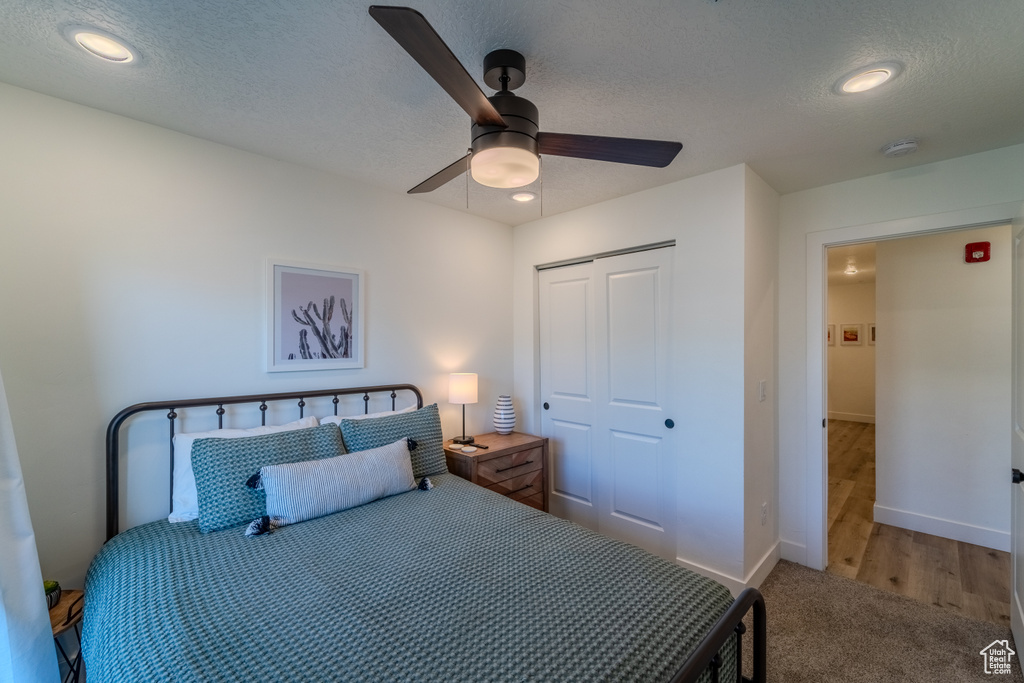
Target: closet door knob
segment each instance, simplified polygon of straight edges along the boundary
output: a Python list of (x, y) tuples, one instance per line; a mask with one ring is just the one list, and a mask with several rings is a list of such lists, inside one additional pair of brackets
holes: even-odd
[(664, 424), (668, 429), (672, 429), (675, 425), (673, 420), (671, 419), (666, 419)]
[(545, 410), (549, 410), (550, 407), (548, 402), (544, 402), (543, 405), (543, 409)]

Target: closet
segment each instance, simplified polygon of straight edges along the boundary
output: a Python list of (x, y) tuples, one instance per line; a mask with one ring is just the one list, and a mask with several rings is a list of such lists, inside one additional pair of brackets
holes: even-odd
[(672, 560), (676, 552), (675, 486), (676, 472), (670, 378), (670, 321), (671, 271), (674, 247), (664, 247), (602, 257), (584, 262), (539, 271), (539, 299), (541, 431), (550, 440), (549, 511), (609, 536), (635, 544)]

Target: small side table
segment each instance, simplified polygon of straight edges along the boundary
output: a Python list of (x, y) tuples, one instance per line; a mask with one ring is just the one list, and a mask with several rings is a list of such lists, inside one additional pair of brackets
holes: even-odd
[[(64, 683), (78, 683), (82, 666), (81, 637), (81, 626), (84, 604), (84, 592), (80, 590), (63, 590), (59, 602), (48, 611), (54, 640), (57, 649), (64, 661), (70, 667), (68, 673), (64, 679)], [(71, 660), (57, 638), (69, 630), (73, 628), (79, 643), (79, 649), (76, 657)]]
[(517, 432), (506, 435), (491, 433), (475, 437), (475, 442), (489, 447), (469, 454), (463, 453), (460, 445), (446, 441), (444, 447), (449, 471), (472, 482), (540, 510), (547, 511), (548, 505), (546, 490), (546, 465), (549, 439)]

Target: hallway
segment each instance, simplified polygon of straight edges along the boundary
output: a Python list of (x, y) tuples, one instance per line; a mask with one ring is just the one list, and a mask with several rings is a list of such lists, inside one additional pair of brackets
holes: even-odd
[(971, 618), (1009, 625), (1010, 553), (1004, 552), (873, 522), (873, 508), (875, 501), (875, 424), (828, 420), (828, 572), (843, 576), (947, 609)]

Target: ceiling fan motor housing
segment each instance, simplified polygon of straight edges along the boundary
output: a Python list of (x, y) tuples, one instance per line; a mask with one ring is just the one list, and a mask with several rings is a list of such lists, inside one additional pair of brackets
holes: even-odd
[(534, 154), (538, 154), (537, 135), (539, 127), (537, 107), (531, 102), (508, 91), (502, 91), (488, 98), (507, 124), (506, 128), (496, 126), (471, 124), (472, 152), (475, 154), (483, 150), (495, 147), (514, 147), (526, 150)]

